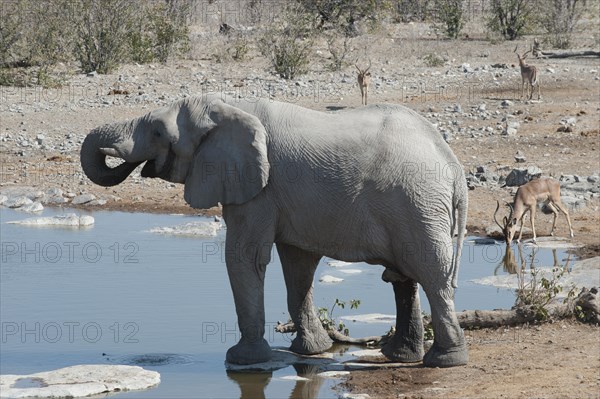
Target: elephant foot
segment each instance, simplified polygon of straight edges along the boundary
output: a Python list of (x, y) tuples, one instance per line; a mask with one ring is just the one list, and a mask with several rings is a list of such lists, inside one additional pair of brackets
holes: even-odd
[(331, 348), (333, 342), (325, 330), (322, 328), (318, 330), (320, 331), (306, 332), (297, 335), (291, 343), (290, 350), (298, 354), (309, 355), (322, 353)]
[(226, 356), (226, 361), (230, 363), (243, 365), (260, 363), (269, 361), (272, 355), (270, 346), (264, 338), (256, 342), (248, 342), (241, 339), (239, 343), (228, 349)]
[(423, 364), (427, 367), (440, 367), (442, 368), (466, 365), (468, 361), (468, 351), (466, 345), (463, 343), (462, 345), (448, 349), (441, 349), (434, 341), (433, 345), (423, 358)]
[(410, 340), (405, 337), (396, 338), (396, 334), (380, 349), (384, 356), (393, 361), (404, 363), (412, 363), (419, 362), (423, 359), (424, 353), (423, 344), (422, 340), (418, 339)]

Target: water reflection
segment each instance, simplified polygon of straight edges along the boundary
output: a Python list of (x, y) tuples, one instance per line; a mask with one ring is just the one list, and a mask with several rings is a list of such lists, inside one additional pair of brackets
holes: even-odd
[[(320, 391), (325, 379), (317, 375), (323, 371), (323, 366), (319, 364), (313, 364), (297, 363), (292, 365), (295, 371), (296, 377), (295, 384), (289, 396), (290, 399), (305, 399), (318, 398)], [(240, 389), (240, 398), (246, 399), (267, 398), (266, 389), (273, 377), (273, 372), (267, 372), (232, 371), (227, 370), (227, 377), (236, 383)]]
[[(536, 261), (536, 256), (539, 251), (539, 248), (535, 246), (527, 247), (532, 250), (527, 255), (522, 243), (518, 243), (517, 250), (519, 258), (519, 262), (517, 262), (511, 246), (507, 245), (501, 262), (499, 262), (494, 271), (494, 275), (498, 275), (501, 267), (502, 267), (503, 271), (509, 274), (521, 274), (525, 271), (528, 262), (530, 271), (535, 271)], [(553, 264), (553, 268), (558, 269), (562, 269), (565, 271), (570, 271), (571, 254), (568, 254), (565, 264), (563, 265), (559, 262), (556, 248), (552, 248)], [(525, 259), (528, 258), (529, 262)]]
[(318, 365), (304, 364), (294, 364), (293, 366), (298, 376), (307, 379), (299, 380), (297, 381), (289, 397), (291, 399), (300, 399), (317, 398), (324, 379), (317, 376), (318, 373), (322, 371)]
[(240, 389), (240, 399), (261, 399), (266, 398), (265, 394), (265, 390), (272, 377), (272, 372), (254, 372), (254, 373), (234, 371), (227, 371), (227, 377), (238, 385)]

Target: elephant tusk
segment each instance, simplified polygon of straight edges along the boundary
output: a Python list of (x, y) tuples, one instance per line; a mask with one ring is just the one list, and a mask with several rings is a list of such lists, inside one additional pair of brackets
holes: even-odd
[(100, 148), (100, 151), (102, 154), (114, 157), (121, 158), (121, 157), (117, 150), (113, 148)]

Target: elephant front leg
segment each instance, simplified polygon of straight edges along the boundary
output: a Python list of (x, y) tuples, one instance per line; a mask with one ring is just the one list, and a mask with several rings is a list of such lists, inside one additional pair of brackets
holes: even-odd
[(239, 342), (228, 350), (226, 356), (226, 362), (238, 364), (251, 364), (265, 362), (271, 359), (271, 348), (264, 338), (265, 326), (264, 299), (264, 281), (267, 262), (261, 262), (260, 256), (240, 252), (241, 246), (232, 246), (228, 237), (226, 260), (229, 278), (233, 293), (241, 338)]
[(384, 273), (383, 280), (391, 283), (394, 290), (397, 311), (396, 322), (396, 330), (393, 336), (381, 350), (384, 355), (388, 358), (395, 361), (409, 363), (421, 361), (424, 355), (423, 342), (423, 336), (424, 332), (417, 283), (413, 280), (407, 278), (390, 280), (388, 276), (396, 274), (395, 273)]
[(290, 245), (278, 243), (277, 248), (283, 268), (283, 272), (287, 290), (287, 296), (288, 310), (298, 332), (292, 343), (290, 349), (296, 353), (305, 354), (315, 354), (324, 352), (332, 346), (332, 341), (322, 325), (314, 308), (312, 292), (314, 273), (318, 264), (320, 257)]

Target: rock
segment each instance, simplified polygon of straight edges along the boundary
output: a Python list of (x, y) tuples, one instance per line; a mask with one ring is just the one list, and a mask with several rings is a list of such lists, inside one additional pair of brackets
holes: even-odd
[(559, 179), (560, 183), (561, 181), (561, 186), (563, 186), (563, 183), (572, 183), (576, 182), (574, 175), (561, 175), (561, 177)]
[(567, 195), (568, 196), (562, 195), (561, 196), (561, 201), (569, 210), (570, 211), (578, 211), (584, 208), (585, 208), (585, 201), (576, 197)]
[(107, 200), (103, 199), (96, 199), (86, 203), (86, 205), (93, 206), (102, 206), (106, 204), (107, 202)]
[(517, 133), (518, 132), (517, 129), (509, 127), (505, 128), (502, 133), (504, 135), (511, 136), (515, 136)]
[[(3, 397), (19, 398), (32, 397), (84, 397), (94, 395), (105, 395), (109, 392), (117, 392), (146, 389), (160, 384), (160, 376), (158, 372), (146, 370), (137, 366), (113, 365), (78, 365), (55, 370), (27, 375), (0, 375), (0, 389)], [(18, 387), (20, 382), (25, 383), (26, 387)]]
[(158, 227), (150, 230), (148, 232), (171, 235), (187, 236), (210, 237), (215, 237), (220, 229), (224, 226), (219, 222), (211, 222), (204, 221), (200, 222), (192, 222), (172, 227)]
[(19, 196), (15, 197), (10, 197), (5, 201), (4, 201), (3, 205), (9, 208), (19, 208), (23, 206), (32, 204), (33, 202), (32, 200), (25, 196)]
[(85, 227), (93, 225), (95, 221), (93, 217), (85, 215), (79, 216), (73, 213), (60, 215), (50, 217), (31, 218), (17, 221), (6, 222), (8, 223), (28, 226), (51, 226), (74, 227)]
[(518, 163), (525, 163), (526, 161), (526, 157), (520, 152), (522, 151), (517, 151), (517, 154), (515, 156), (515, 161)]
[(585, 321), (587, 321), (596, 324), (600, 323), (600, 297), (598, 294), (598, 287), (593, 287), (590, 289), (584, 287), (581, 291), (577, 298), (576, 304), (581, 308)]
[(62, 189), (58, 188), (50, 188), (44, 193), (48, 196), (51, 197), (58, 196), (62, 196), (64, 192), (63, 191)]
[(343, 279), (331, 276), (332, 275), (324, 275), (320, 277), (319, 281), (323, 283), (339, 283), (345, 280), (343, 280)]
[(458, 113), (462, 113), (462, 108), (460, 104), (455, 104), (453, 110), (453, 112)]
[(546, 72), (551, 73), (549, 74), (554, 74), (555, 72), (556, 71), (552, 68), (548, 67), (547, 69), (546, 67)]
[[(587, 181), (591, 183), (598, 183), (600, 180), (600, 176), (596, 175), (592, 175), (587, 177)], [(1, 205), (1, 200), (0, 203)]]
[(473, 73), (474, 71), (472, 67), (467, 63), (463, 63), (460, 68), (461, 68), (463, 72), (468, 73)]
[(514, 103), (512, 101), (508, 100), (503, 100), (500, 105), (504, 108), (506, 108), (514, 105)]
[(36, 201), (37, 202), (32, 202), (31, 204), (25, 205), (19, 208), (18, 209), (18, 210), (31, 213), (42, 212), (44, 208), (42, 204), (41, 203)]
[(561, 127), (557, 128), (557, 132), (562, 132), (569, 133), (573, 132), (573, 130), (571, 126), (559, 126)]
[(89, 203), (90, 202), (96, 199), (96, 196), (92, 194), (82, 194), (78, 196), (77, 196), (72, 199), (72, 204), (76, 205)]
[(5, 195), (0, 195), (0, 205), (4, 205), (4, 204), (8, 199), (9, 198)]
[(53, 196), (51, 197), (47, 197), (42, 200), (42, 203), (48, 205), (58, 205), (63, 204), (68, 202), (69, 201), (65, 198), (61, 196)]
[(487, 104), (483, 103), (479, 105), (477, 109), (478, 109), (479, 112), (485, 112), (486, 110), (486, 105)]
[(529, 181), (534, 178), (540, 177), (542, 173), (541, 169), (535, 166), (531, 166), (527, 168), (523, 168), (513, 169), (508, 175), (505, 181), (507, 186), (511, 187), (520, 186), (527, 183)]
[(98, 75), (97, 71), (93, 71), (86, 74), (88, 75), (85, 76), (90, 77), (94, 77), (98, 76)]

